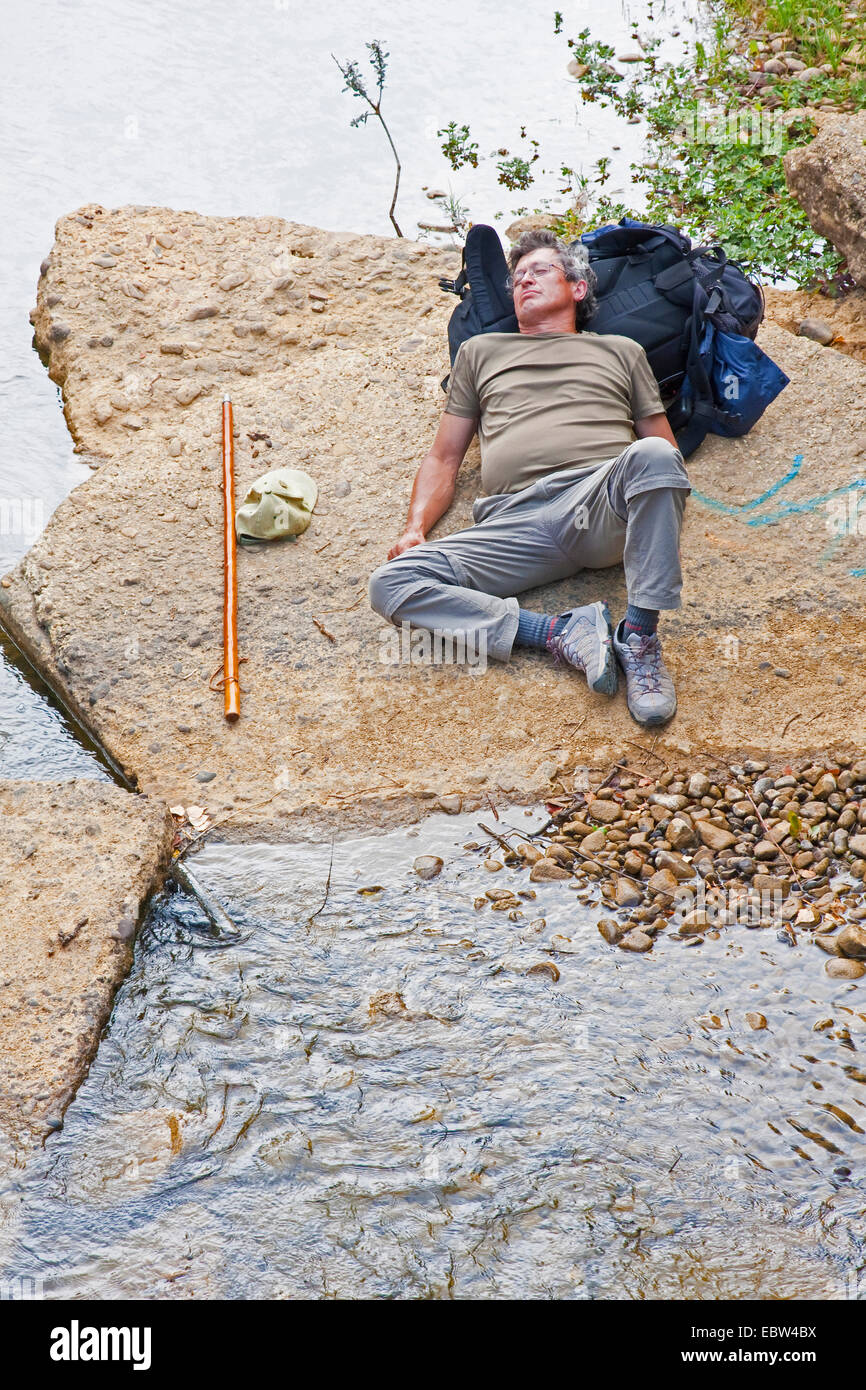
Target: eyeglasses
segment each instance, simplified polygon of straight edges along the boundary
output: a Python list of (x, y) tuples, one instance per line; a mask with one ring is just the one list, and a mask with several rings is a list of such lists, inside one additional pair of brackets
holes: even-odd
[(509, 277), (509, 284), (511, 288), (517, 288), (530, 274), (536, 281), (553, 271), (563, 269), (556, 263), (540, 263), (517, 271)]

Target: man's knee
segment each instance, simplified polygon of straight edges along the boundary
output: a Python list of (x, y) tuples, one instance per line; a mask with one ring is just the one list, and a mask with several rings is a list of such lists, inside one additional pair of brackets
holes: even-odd
[(659, 473), (666, 468), (683, 467), (683, 456), (670, 439), (663, 439), (656, 435), (646, 435), (646, 439), (637, 439), (632, 443), (630, 463), (644, 466)]
[(385, 619), (397, 623), (401, 622), (401, 608), (408, 600), (438, 587), (435, 557), (428, 554), (418, 554), (412, 549), (385, 563), (372, 573), (368, 582), (368, 598), (373, 610)]
[(399, 568), (394, 561), (388, 561), (375, 570), (368, 580), (368, 599), (373, 610), (382, 617), (390, 620), (395, 610), (399, 605), (401, 595), (405, 590), (405, 567)]
[(368, 584), (368, 595), (371, 606), (379, 615), (395, 623), (402, 621), (404, 606), (421, 598), (429, 599), (447, 587), (466, 583), (465, 573), (457, 560), (441, 549), (428, 543), (408, 550), (379, 567), (370, 577)]
[(630, 466), (644, 468), (650, 472), (684, 471), (683, 458), (679, 448), (663, 438), (656, 436), (648, 436), (636, 441), (631, 447)]
[(634, 443), (630, 448), (624, 473), (622, 490), (626, 500), (639, 493), (661, 487), (683, 488), (688, 490), (690, 486), (681, 451), (667, 440), (656, 436), (649, 436)]

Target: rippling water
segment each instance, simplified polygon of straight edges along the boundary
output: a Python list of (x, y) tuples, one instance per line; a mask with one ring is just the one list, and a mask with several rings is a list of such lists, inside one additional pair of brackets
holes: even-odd
[[(509, 869), (490, 875), (464, 843), (480, 837), (474, 818), (436, 816), (418, 828), (336, 844), (328, 893), (329, 846), (210, 847), (195, 861), (198, 874), (231, 908), (239, 936), (218, 939), (191, 903), (177, 896), (155, 905), (92, 1071), (58, 1134), (20, 1182), (2, 1189), (6, 1274), (39, 1275), (48, 1297), (536, 1297), (612, 1299), (841, 1298), (865, 1258), (863, 1131), (866, 1121), (866, 1001), (861, 988), (827, 978), (817, 949), (782, 945), (771, 932), (735, 927), (696, 948), (662, 937), (650, 956), (634, 957), (604, 945), (595, 927), (600, 912), (565, 884), (538, 884), (519, 921), (472, 903), (490, 885), (529, 889), (528, 876)], [(421, 882), (411, 868), (419, 852), (439, 853), (447, 865), (438, 880)], [(514, 808), (502, 818), (525, 828), (537, 822)], [(744, 1015), (763, 1012), (768, 1029), (752, 1032)], [(527, 970), (552, 960), (560, 981)]]
[(103, 757), (80, 726), (75, 726), (48, 689), (0, 631), (0, 776), (10, 778), (64, 779), (76, 777), (107, 778), (110, 773)]

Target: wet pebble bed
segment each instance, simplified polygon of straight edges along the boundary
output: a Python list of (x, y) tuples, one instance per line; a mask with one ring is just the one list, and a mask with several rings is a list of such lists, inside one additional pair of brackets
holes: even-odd
[[(690, 947), (732, 923), (776, 931), (779, 940), (794, 946), (801, 931), (830, 958), (824, 967), (831, 976), (855, 980), (866, 976), (866, 761), (829, 755), (771, 771), (765, 759), (750, 759), (705, 770), (669, 769), (654, 779), (630, 768), (627, 757), (617, 761), (606, 776), (592, 785), (584, 773), (584, 787), (551, 806), (552, 815), (538, 833), (502, 835), (487, 826), (502, 854), (485, 858), (484, 869), (496, 873), (504, 866), (531, 865), (530, 882), (571, 880), (584, 901), (600, 886), (601, 902), (617, 916), (601, 918), (598, 929), (607, 942), (636, 953), (651, 950), (657, 932), (673, 926)], [(522, 911), (519, 890), (486, 889), (493, 910)], [(487, 906), (483, 897), (476, 900), (476, 908)]]

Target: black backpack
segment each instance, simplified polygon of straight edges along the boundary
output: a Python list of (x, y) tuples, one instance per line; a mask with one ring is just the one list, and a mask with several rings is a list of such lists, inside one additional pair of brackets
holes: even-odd
[[(673, 225), (652, 225), (626, 218), (583, 234), (573, 245), (583, 244), (597, 279), (597, 309), (585, 326), (588, 331), (626, 335), (641, 343), (657, 380), (670, 424), (684, 458), (693, 453), (708, 432), (730, 435), (745, 434), (789, 380), (753, 341), (764, 314), (763, 292), (719, 246), (692, 247), (690, 238)], [(481, 332), (516, 332), (518, 327), (507, 282), (508, 267), (498, 233), (491, 227), (479, 224), (468, 230), (461, 272), (456, 281), (440, 280), (440, 288), (457, 294), (461, 301), (451, 316), (448, 329), (451, 363), (462, 341)]]

